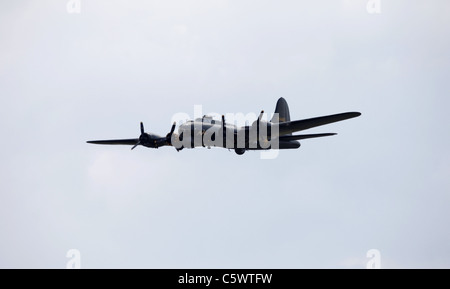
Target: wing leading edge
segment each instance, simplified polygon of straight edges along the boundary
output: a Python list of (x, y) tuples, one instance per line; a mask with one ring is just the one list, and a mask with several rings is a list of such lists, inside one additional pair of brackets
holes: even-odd
[(87, 143), (93, 144), (112, 145), (134, 145), (138, 143), (139, 141), (139, 139), (120, 139), (116, 140), (101, 140), (87, 141)]

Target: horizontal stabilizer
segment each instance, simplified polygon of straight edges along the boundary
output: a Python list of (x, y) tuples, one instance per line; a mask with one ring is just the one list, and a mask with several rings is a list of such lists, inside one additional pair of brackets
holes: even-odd
[(112, 145), (134, 145), (138, 143), (139, 141), (139, 139), (121, 139), (117, 140), (101, 140), (87, 141), (87, 143), (93, 144)]
[(343, 113), (313, 118), (301, 120), (286, 122), (279, 123), (279, 135), (284, 135), (289, 134), (293, 132), (305, 130), (311, 128), (328, 124), (360, 116), (362, 114), (358, 112), (346, 112), (348, 113)]
[(279, 139), (281, 141), (286, 141), (299, 140), (313, 138), (331, 136), (336, 135), (336, 133), (322, 133), (320, 134), (312, 134), (296, 135), (292, 135), (280, 136)]

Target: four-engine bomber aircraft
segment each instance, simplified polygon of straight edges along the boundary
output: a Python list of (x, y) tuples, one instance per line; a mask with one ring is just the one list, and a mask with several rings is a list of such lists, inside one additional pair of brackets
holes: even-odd
[(273, 118), (269, 122), (262, 120), (264, 110), (250, 127), (248, 124), (240, 128), (233, 124), (226, 123), (223, 114), (221, 121), (212, 119), (211, 117), (206, 116), (189, 121), (179, 126), (178, 133), (175, 133), (176, 123), (173, 123), (170, 131), (165, 137), (150, 133), (145, 133), (142, 121), (140, 125), (141, 134), (139, 138), (129, 139), (87, 141), (87, 143), (109, 145), (131, 145), (133, 149), (139, 145), (151, 148), (158, 148), (164, 146), (173, 146), (179, 151), (184, 148), (206, 147), (210, 148), (212, 146), (233, 149), (239, 155), (244, 154), (246, 150), (291, 149), (296, 149), (300, 147), (300, 143), (298, 140), (336, 135), (333, 133), (325, 133), (313, 134), (293, 135), (291, 133), (360, 116), (360, 112), (349, 112), (300, 120), (291, 121), (288, 105), (284, 98), (279, 98)]

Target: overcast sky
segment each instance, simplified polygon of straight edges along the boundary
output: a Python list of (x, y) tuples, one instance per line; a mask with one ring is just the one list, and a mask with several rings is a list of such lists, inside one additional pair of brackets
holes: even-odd
[[(382, 268), (450, 268), (450, 81), (450, 1), (381, 0), (381, 14), (368, 14), (365, 0), (292, 1), (230, 0), (139, 1), (81, 0), (80, 13), (68, 13), (66, 0), (50, 1), (0, 1), (0, 177), (0, 268), (66, 268), (68, 249), (79, 249), (83, 268), (366, 268), (368, 249), (379, 249)], [(179, 111), (193, 115), (195, 105), (202, 104), (204, 113), (257, 113), (262, 109), (272, 113), (279, 96), (287, 99), (293, 120), (349, 111), (361, 111), (362, 117), (313, 129), (307, 133), (336, 132), (337, 136), (302, 141), (301, 149), (281, 151), (277, 159), (261, 160), (259, 152), (247, 152), (241, 156), (224, 149), (175, 150), (169, 147), (156, 149), (88, 145), (85, 140), (139, 137), (139, 122), (144, 121), (146, 131), (165, 135), (170, 129), (172, 116)]]

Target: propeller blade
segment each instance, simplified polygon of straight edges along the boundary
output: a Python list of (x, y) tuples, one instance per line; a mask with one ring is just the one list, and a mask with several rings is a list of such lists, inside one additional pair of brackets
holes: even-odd
[(258, 118), (258, 120), (261, 120), (264, 113), (264, 110), (262, 110)]
[(142, 121), (140, 124), (141, 135), (142, 134), (144, 134), (144, 126)]
[(141, 143), (139, 140), (138, 143), (137, 143), (130, 149), (132, 150), (137, 147), (137, 146), (141, 144)]
[(174, 122), (169, 133), (166, 136), (165, 140), (165, 144), (170, 145), (172, 144), (172, 136), (175, 130), (176, 126), (176, 122)]
[(172, 135), (176, 127), (176, 122), (174, 122), (172, 126), (170, 131), (170, 135)]

